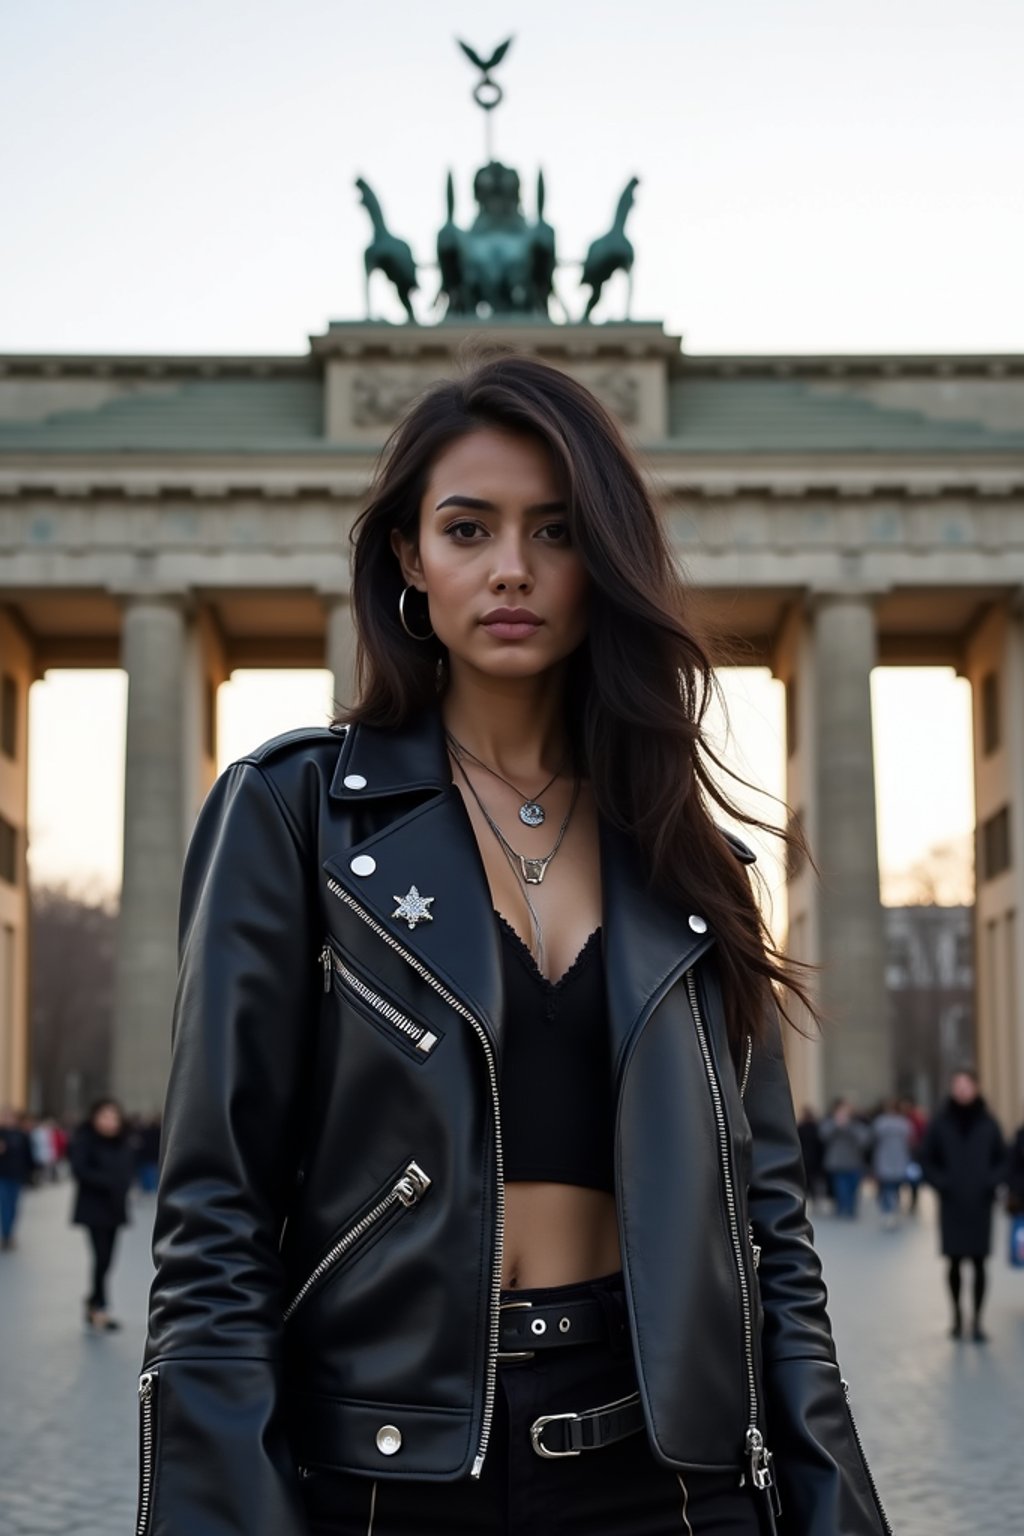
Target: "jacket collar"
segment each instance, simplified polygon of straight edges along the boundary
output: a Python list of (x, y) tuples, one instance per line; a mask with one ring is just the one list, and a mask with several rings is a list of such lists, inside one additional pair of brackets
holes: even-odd
[[(351, 803), (415, 797), (412, 806), (395, 805), (396, 815), (380, 829), (325, 861), (324, 867), (396, 942), (464, 1003), (481, 1022), (500, 1054), (505, 1022), (500, 933), (478, 844), (460, 793), (452, 781), (439, 709), (428, 709), (396, 730), (384, 731), (358, 725), (351, 727), (332, 778), (330, 796)], [(613, 1064), (617, 1072), (632, 1036), (679, 975), (715, 941), (701, 914), (680, 911), (651, 890), (640, 850), (632, 839), (600, 818), (599, 825), (602, 890), (602, 939)], [(413, 929), (395, 912), (398, 900), (413, 886), (431, 899), (431, 920), (416, 923)], [(369, 874), (358, 874), (360, 857), (373, 863)]]
[(439, 709), (434, 708), (421, 711), (398, 729), (385, 731), (358, 725), (350, 727), (333, 775), (329, 792), (332, 797), (350, 801), (396, 796), (432, 789), (442, 790), (452, 783)]

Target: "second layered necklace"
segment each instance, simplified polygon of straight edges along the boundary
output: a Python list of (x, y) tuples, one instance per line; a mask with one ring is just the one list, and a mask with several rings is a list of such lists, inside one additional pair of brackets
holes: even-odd
[[(521, 794), (517, 788), (464, 747), (449, 731), (445, 732), (453, 758), (485, 820), (499, 843), (520, 883), (534, 930), (538, 968), (543, 972), (543, 939), (539, 919), (528, 890), (529, 885), (539, 885), (562, 843), (578, 798), (581, 781), (578, 775), (574, 776), (573, 793), (553, 846), (543, 857), (527, 857), (512, 846), (483, 802), (467, 772), (462, 759), (468, 757)], [(540, 798), (559, 776), (561, 766), (536, 797), (525, 797), (519, 813), (524, 824), (534, 826), (543, 824), (544, 812), (539, 803)]]

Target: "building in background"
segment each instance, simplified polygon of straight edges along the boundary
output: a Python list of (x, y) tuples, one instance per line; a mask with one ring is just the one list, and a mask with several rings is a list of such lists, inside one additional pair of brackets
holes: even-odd
[(899, 1095), (910, 1095), (928, 1111), (933, 1111), (945, 1096), (951, 1074), (958, 1066), (974, 1063), (976, 1052), (974, 1021), (975, 985), (973, 907), (920, 905), (885, 909), (887, 948), (886, 982), (889, 996), (893, 1057), (893, 1084)]

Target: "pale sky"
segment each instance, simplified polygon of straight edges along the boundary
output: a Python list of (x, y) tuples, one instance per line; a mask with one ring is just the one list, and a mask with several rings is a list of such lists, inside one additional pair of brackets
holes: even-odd
[[(459, 35), (484, 54), (513, 32), (516, 39), (497, 75), (507, 94), (496, 115), (495, 151), (521, 171), (526, 212), (533, 215), (536, 167), (545, 168), (547, 209), (563, 258), (576, 258), (609, 224), (620, 191), (633, 173), (642, 179), (627, 230), (635, 246), (634, 317), (663, 319), (691, 350), (1023, 350), (1024, 144), (1024, 5), (1018, 0), (530, 0), (394, 0), (378, 5), (332, 0), (10, 0), (0, 7), (0, 174), (6, 219), (0, 250), (0, 350), (301, 351), (329, 319), (362, 315), (362, 253), (370, 227), (352, 184), (362, 174), (378, 194), (390, 225), (427, 262), (443, 218), (445, 172), (455, 171), (458, 218), (471, 217), (471, 175), (483, 158), (482, 114), (470, 100), (476, 74), (453, 41)], [(558, 279), (575, 315), (582, 308), (573, 270)], [(608, 291), (606, 314), (622, 315), (622, 290)], [(434, 273), (424, 274), (421, 316), (433, 295)]]
[[(693, 351), (1024, 351), (1024, 180), (1019, 171), (1024, 131), (1024, 5), (1017, 0), (812, 0), (585, 0), (356, 5), (337, 0), (87, 0), (35, 0), (0, 7), (0, 173), (6, 217), (0, 249), (0, 351), (301, 352), (330, 319), (363, 315), (362, 253), (370, 228), (351, 183), (363, 174), (381, 199), (390, 227), (427, 263), (444, 213), (444, 174), (455, 172), (459, 221), (471, 218), (470, 177), (483, 157), (482, 115), (469, 98), (476, 76), (452, 38), (487, 52), (514, 30), (515, 41), (498, 75), (507, 97), (496, 115), (495, 152), (521, 171), (525, 212), (533, 216), (539, 165), (562, 259), (576, 258), (609, 224), (620, 190), (633, 173), (642, 179), (627, 229), (636, 249), (632, 316), (660, 320)], [(32, 874), (67, 875), (98, 888), (118, 881), (125, 679), (119, 674), (53, 674), (33, 688)], [(947, 672), (885, 670), (873, 676), (881, 855), (890, 882), (936, 843), (968, 837), (972, 820), (968, 685)], [(221, 691), (222, 763), (286, 726), (326, 718), (323, 674), (241, 674)], [(783, 792), (780, 689), (763, 673), (730, 678), (736, 756), (769, 791)], [(68, 741), (102, 742), (94, 782), (65, 772)], [(596, 317), (621, 318), (626, 294), (617, 277)], [(583, 307), (573, 267), (557, 280), (574, 317)], [(423, 272), (418, 314), (428, 320), (436, 275)], [(397, 314), (380, 277), (374, 313)], [(928, 795), (914, 770), (927, 736)]]

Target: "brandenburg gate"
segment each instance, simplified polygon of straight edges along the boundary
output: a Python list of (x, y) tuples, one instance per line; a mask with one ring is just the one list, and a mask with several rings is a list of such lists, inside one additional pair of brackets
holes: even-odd
[[(793, 1046), (794, 1092), (815, 1102), (844, 1089), (869, 1098), (890, 1087), (883, 931), (878, 887), (869, 677), (874, 665), (951, 665), (973, 684), (977, 853), (976, 961), (978, 1053), (986, 1092), (1009, 1125), (1024, 1103), (1024, 357), (690, 356), (657, 323), (548, 324), (492, 319), (487, 335), (540, 356), (580, 377), (614, 410), (641, 452), (679, 553), (718, 626), (737, 641), (745, 663), (769, 666), (787, 689), (788, 803), (803, 825), (821, 871), (789, 870), (789, 947), (824, 965), (818, 985), (831, 1021), (822, 1044)], [(299, 357), (5, 357), (0, 360), (0, 983), (0, 1098), (24, 1099), (27, 1070), (28, 903), (26, 873), (28, 687), (50, 667), (124, 668), (128, 676), (124, 867), (116, 987), (116, 1088), (141, 1108), (159, 1098), (166, 1069), (175, 974), (176, 904), (184, 844), (216, 767), (215, 689), (238, 667), (330, 667), (339, 700), (351, 699), (353, 647), (348, 598), (348, 536), (383, 438), (401, 410), (426, 383), (450, 371), (480, 326), (451, 320), (437, 328), (369, 322), (334, 323)], [(927, 776), (928, 743), (906, 772)], [(91, 743), (67, 742), (68, 770)]]

